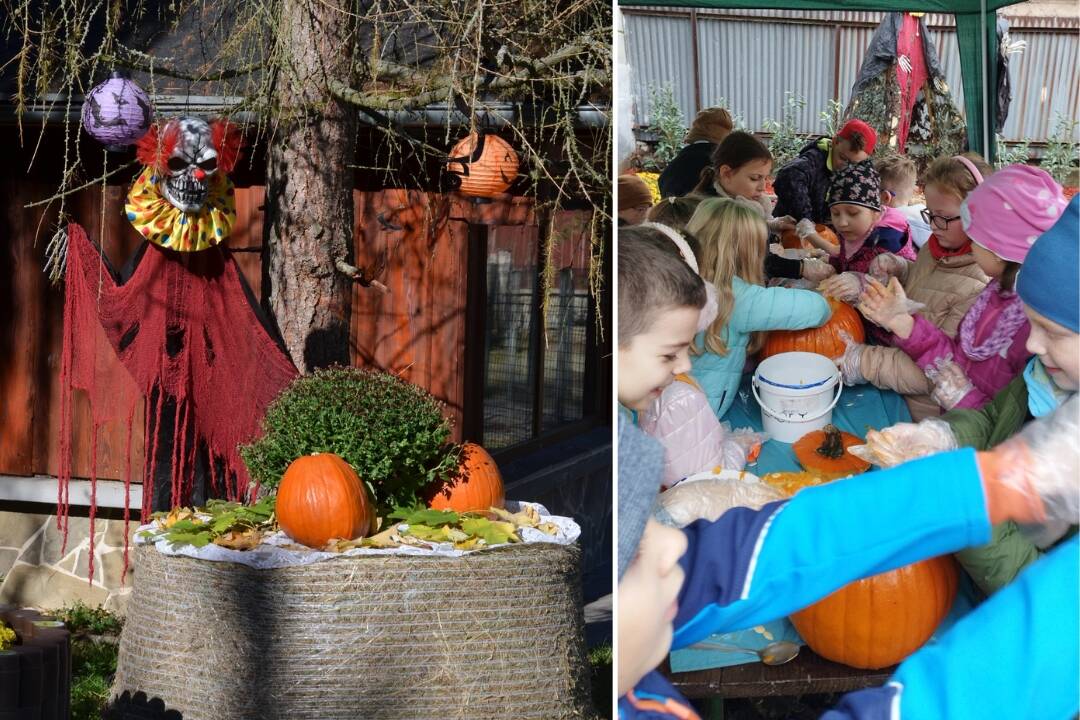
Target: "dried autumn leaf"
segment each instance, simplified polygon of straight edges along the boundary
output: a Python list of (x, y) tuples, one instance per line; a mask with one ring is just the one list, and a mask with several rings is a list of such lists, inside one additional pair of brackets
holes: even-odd
[(557, 535), (559, 531), (558, 526), (554, 523), (546, 522), (547, 523), (542, 523), (537, 526), (537, 529), (546, 534), (551, 535)]
[(245, 531), (231, 531), (213, 539), (214, 543), (220, 546), (236, 550), (249, 550), (259, 545), (262, 539), (262, 532), (253, 529)]

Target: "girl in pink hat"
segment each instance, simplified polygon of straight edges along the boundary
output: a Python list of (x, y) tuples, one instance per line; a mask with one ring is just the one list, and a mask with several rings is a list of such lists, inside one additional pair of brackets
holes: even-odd
[(983, 272), (992, 279), (962, 319), (956, 338), (951, 338), (924, 318), (916, 314), (899, 281), (893, 278), (887, 287), (872, 279), (857, 305), (865, 317), (893, 334), (889, 341), (912, 358), (934, 384), (933, 399), (946, 410), (954, 408), (979, 408), (1021, 372), (1029, 357), (1025, 345), (1030, 328), (1014, 286), (1019, 269), (1036, 238), (1051, 227), (1067, 206), (1062, 189), (1044, 170), (1023, 165), (1012, 165), (994, 174), (971, 192), (960, 206), (960, 218), (965, 232), (972, 242), (972, 254)]

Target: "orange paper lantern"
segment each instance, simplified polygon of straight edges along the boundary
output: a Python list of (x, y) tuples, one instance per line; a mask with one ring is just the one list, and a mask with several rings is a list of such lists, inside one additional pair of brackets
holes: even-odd
[(475, 197), (488, 198), (505, 192), (513, 183), (518, 175), (519, 159), (511, 145), (498, 136), (485, 133), (478, 134), (474, 132), (456, 144), (451, 151), (447, 167), (450, 172), (460, 177), (460, 191), (464, 194)]

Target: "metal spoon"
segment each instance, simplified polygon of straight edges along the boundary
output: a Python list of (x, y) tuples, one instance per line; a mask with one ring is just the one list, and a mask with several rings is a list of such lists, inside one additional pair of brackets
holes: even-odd
[(700, 641), (689, 646), (696, 649), (731, 651), (729, 652), (743, 652), (758, 655), (761, 662), (767, 665), (782, 665), (794, 659), (800, 651), (800, 644), (788, 641), (776, 641), (770, 643), (760, 650), (709, 641)]

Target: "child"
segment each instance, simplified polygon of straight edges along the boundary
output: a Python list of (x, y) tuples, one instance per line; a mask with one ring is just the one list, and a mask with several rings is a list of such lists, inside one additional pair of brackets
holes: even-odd
[(698, 329), (700, 310), (706, 306), (706, 289), (701, 277), (671, 252), (671, 240), (655, 228), (638, 226), (620, 229), (618, 239), (619, 284), (618, 351), (619, 374), (617, 395), (620, 404), (628, 410), (646, 411), (679, 374), (690, 371), (689, 348)]
[(925, 205), (911, 205), (916, 185), (917, 171), (913, 161), (901, 155), (889, 155), (874, 162), (881, 181), (882, 202), (885, 207), (885, 219), (894, 218), (891, 222), (897, 223), (900, 215), (907, 221), (913, 244), (919, 249), (927, 242), (931, 234), (931, 227), (920, 217)]
[[(867, 273), (878, 278), (898, 277), (908, 298), (925, 306), (917, 312), (951, 338), (956, 336), (961, 319), (988, 283), (988, 279), (975, 261), (971, 248), (971, 242), (964, 232), (959, 213), (963, 199), (992, 172), (990, 167), (975, 154), (938, 159), (926, 170), (924, 191), (927, 201), (927, 217), (935, 232), (912, 263), (891, 253), (884, 253), (874, 258)], [(852, 344), (838, 363), (847, 384), (870, 383), (905, 395), (910, 412), (915, 420), (940, 414), (940, 407), (930, 396), (933, 387), (921, 368), (898, 348)], [(866, 281), (857, 273), (844, 273), (824, 282), (821, 289), (844, 302), (857, 302)]]
[(827, 196), (833, 226), (842, 241), (836, 247), (816, 234), (812, 221), (801, 219), (796, 229), (802, 239), (829, 253), (831, 265), (840, 273), (851, 272), (865, 274), (873, 258), (883, 253), (893, 253), (913, 262), (916, 257), (904, 217), (890, 216), (887, 222), (882, 209), (879, 178), (871, 162), (851, 163), (835, 174)]
[(827, 224), (831, 218), (825, 199), (834, 173), (843, 169), (846, 165), (866, 161), (873, 152), (876, 142), (876, 132), (862, 120), (853, 119), (846, 122), (834, 138), (817, 138), (804, 146), (799, 155), (779, 170), (774, 181), (774, 189), (777, 195), (777, 203), (772, 212), (778, 216), (791, 216), (797, 220), (808, 219), (815, 223)]
[[(1034, 355), (1022, 373), (979, 410), (957, 410), (917, 423), (901, 423), (881, 431), (881, 438), (900, 452), (888, 461), (895, 464), (930, 453), (964, 446), (984, 450), (998, 445), (1017, 433), (1030, 419), (1048, 416), (1076, 393), (1080, 385), (1080, 198), (1074, 198), (1054, 225), (1041, 235), (1031, 248), (1017, 277), (1017, 292), (1031, 326), (1026, 349)], [(1021, 533), (1013, 523), (996, 524), (989, 544), (963, 551), (956, 556), (977, 585), (989, 595), (1012, 581), (1022, 569), (1036, 560), (1040, 554), (1033, 540)]]
[(1015, 278), (1035, 238), (1051, 227), (1067, 204), (1060, 186), (1045, 171), (1023, 165), (1012, 165), (993, 175), (966, 197), (960, 208), (964, 230), (973, 241), (972, 252), (977, 263), (991, 281), (961, 321), (959, 337), (950, 338), (924, 318), (911, 315), (906, 308), (907, 298), (895, 277), (887, 288), (874, 280), (862, 297), (859, 308), (868, 319), (893, 333), (889, 343), (905, 351), (932, 379), (940, 372), (933, 396), (944, 409), (980, 407), (1018, 375), (1029, 360), (1025, 345), (1029, 329), (1022, 302), (1014, 291)]
[[(981, 542), (989, 537), (991, 521), (1037, 522), (1056, 512), (1075, 515), (1075, 491), (1065, 479), (1079, 471), (1074, 453), (1064, 466), (1016, 475), (1000, 471), (1006, 464), (995, 454), (961, 450), (804, 490), (788, 501), (769, 503), (760, 509), (734, 508), (715, 521), (700, 520), (679, 531), (650, 520), (663, 450), (619, 416), (618, 660), (617, 679), (619, 720), (700, 719), (697, 714), (656, 669), (671, 647), (684, 647), (715, 633), (750, 627), (792, 613), (853, 580)], [(887, 686), (848, 697), (830, 718), (936, 717), (958, 718), (1013, 717), (1068, 717), (1076, 711), (1078, 664), (1076, 655), (1078, 539), (1074, 539), (1017, 584), (963, 622), (974, 631), (947, 634), (942, 644), (952, 651), (944, 656), (935, 644), (908, 659)], [(1009, 459), (1024, 448), (1009, 448)]]
[(666, 226), (676, 231), (686, 240), (693, 250), (695, 258), (700, 260), (700, 247), (695, 239), (686, 236), (686, 226), (701, 200), (700, 197), (687, 196), (663, 199), (649, 210), (647, 216), (648, 221)]
[(709, 198), (700, 203), (686, 229), (701, 243), (701, 276), (716, 287), (719, 313), (709, 327), (694, 340), (693, 374), (705, 392), (717, 417), (723, 418), (735, 398), (747, 356), (761, 348), (766, 330), (818, 327), (829, 319), (831, 313), (827, 301), (817, 292), (778, 287), (764, 288), (764, 256), (766, 252), (767, 229), (761, 215), (739, 203), (719, 198)]
[(702, 109), (694, 119), (685, 139), (686, 144), (670, 162), (658, 178), (658, 185), (662, 199), (685, 196), (691, 192), (697, 183), (702, 170), (710, 165), (713, 152), (716, 148), (732, 131), (734, 124), (730, 113), (722, 106)]
[[(795, 227), (795, 219), (789, 216), (773, 218), (772, 213), (772, 202), (765, 192), (765, 184), (773, 165), (772, 155), (766, 146), (750, 133), (738, 131), (730, 134), (717, 148), (713, 156), (711, 165), (702, 171), (700, 180), (690, 197), (698, 199), (717, 197), (735, 200), (761, 213), (771, 233), (778, 234)], [(793, 278), (805, 278), (817, 281), (832, 273), (816, 258), (791, 259), (770, 253), (765, 256), (765, 273), (770, 277)]]
[(646, 219), (646, 214), (653, 204), (653, 199), (648, 186), (642, 179), (635, 175), (619, 175), (618, 180), (618, 211), (617, 215), (619, 227), (638, 225)]

